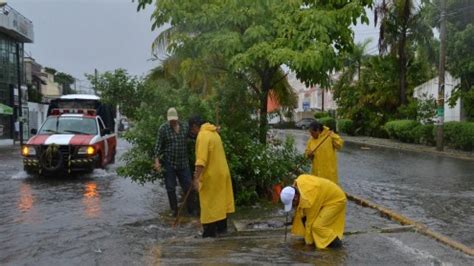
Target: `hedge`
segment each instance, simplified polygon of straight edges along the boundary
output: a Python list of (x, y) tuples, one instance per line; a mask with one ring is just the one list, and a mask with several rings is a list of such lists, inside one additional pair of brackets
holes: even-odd
[(318, 121), (325, 126), (334, 131), (336, 130), (336, 120), (334, 118), (330, 117), (321, 117), (323, 118), (319, 118)]
[(447, 146), (457, 149), (460, 149), (468, 151), (472, 151), (474, 148), (474, 122), (446, 122), (444, 125), (444, 141)]
[(435, 135), (435, 129), (434, 125), (430, 124), (419, 124), (416, 126), (411, 130), (414, 140), (415, 143), (420, 144), (426, 145), (433, 146), (436, 144)]
[(388, 134), (390, 138), (395, 139), (397, 139), (403, 142), (414, 143), (415, 141), (415, 137), (413, 133), (413, 129), (420, 124), (413, 120), (394, 120), (396, 121), (391, 121), (386, 123), (384, 127)]
[(327, 112), (318, 112), (314, 114), (314, 118), (317, 119), (328, 117), (330, 117), (330, 114)]
[(337, 128), (339, 132), (344, 133), (350, 135), (354, 135), (355, 131), (354, 124), (352, 120), (350, 119), (340, 119), (338, 120), (337, 121)]
[[(403, 142), (423, 144), (426, 145), (436, 145), (436, 126), (432, 125), (423, 125), (411, 120), (397, 120), (386, 123), (384, 127), (390, 138), (399, 140)], [(444, 142), (446, 146), (467, 151), (474, 151), (474, 122), (446, 122), (444, 125)]]

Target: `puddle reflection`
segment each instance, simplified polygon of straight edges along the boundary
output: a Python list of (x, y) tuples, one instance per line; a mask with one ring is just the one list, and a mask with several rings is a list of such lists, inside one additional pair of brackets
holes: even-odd
[(92, 181), (85, 183), (85, 185), (82, 202), (83, 202), (85, 208), (84, 211), (85, 216), (89, 218), (96, 218), (100, 216), (101, 212), (100, 197), (99, 193), (97, 189), (97, 183), (93, 181)]
[(19, 199), (17, 204), (17, 208), (20, 214), (19, 218), (20, 222), (26, 222), (31, 223), (35, 221), (34, 212), (33, 212), (36, 199), (33, 194), (32, 191), (30, 184), (26, 183), (21, 183), (19, 189), (20, 198)]

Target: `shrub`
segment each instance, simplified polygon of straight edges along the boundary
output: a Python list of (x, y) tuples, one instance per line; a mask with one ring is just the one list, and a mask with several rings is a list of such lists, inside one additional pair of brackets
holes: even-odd
[(448, 122), (444, 124), (444, 140), (447, 146), (449, 146), (453, 148), (460, 149), (468, 151), (472, 151), (474, 148), (474, 122)]
[(415, 128), (418, 124), (416, 121), (412, 120), (394, 120), (396, 121), (391, 121), (386, 123), (384, 127), (388, 134), (390, 138), (395, 139), (397, 139), (403, 142), (413, 143), (415, 139), (413, 135), (413, 128)]
[(282, 122), (274, 124), (269, 125), (270, 127), (278, 129), (296, 129), (295, 122), (293, 121), (288, 121), (286, 122)]
[(330, 116), (329, 112), (317, 112), (314, 114), (314, 118), (317, 119), (323, 118), (326, 117), (330, 117)]
[(324, 118), (320, 118), (317, 120), (325, 126), (329, 128), (334, 131), (336, 130), (336, 120), (334, 118), (330, 117), (322, 117)]
[(350, 119), (340, 119), (338, 120), (337, 121), (337, 127), (338, 131), (349, 135), (354, 135), (354, 124), (352, 120)]
[(419, 124), (413, 128), (412, 131), (412, 135), (414, 139), (414, 142), (420, 144), (433, 146), (436, 142), (435, 141), (435, 136), (434, 125), (430, 124), (422, 125), (424, 124)]
[(241, 133), (223, 129), (222, 136), (229, 165), (233, 181), (233, 186), (237, 205), (246, 205), (253, 204), (257, 198), (271, 195), (271, 189), (273, 185), (278, 183), (291, 184), (290, 180), (295, 177), (296, 170), (304, 166), (305, 158), (296, 150), (293, 138), (288, 138), (283, 142), (272, 142), (266, 145), (261, 144), (255, 141), (255, 139)]

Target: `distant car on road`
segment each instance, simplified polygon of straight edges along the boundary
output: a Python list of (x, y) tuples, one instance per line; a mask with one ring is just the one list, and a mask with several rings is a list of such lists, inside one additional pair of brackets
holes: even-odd
[(304, 118), (295, 123), (295, 126), (298, 128), (300, 128), (304, 130), (304, 129), (308, 129), (310, 124), (315, 121), (317, 121), (313, 118)]

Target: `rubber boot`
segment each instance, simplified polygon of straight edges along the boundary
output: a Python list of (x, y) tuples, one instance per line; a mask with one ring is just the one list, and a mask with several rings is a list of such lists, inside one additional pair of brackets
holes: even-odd
[(342, 246), (342, 242), (337, 236), (328, 246), (328, 247), (333, 248), (341, 248)]
[(216, 222), (212, 222), (214, 223), (204, 224), (202, 224), (203, 228), (203, 232), (202, 236), (203, 238), (212, 237), (214, 238), (217, 237), (217, 227)]
[(216, 222), (217, 226), (217, 233), (219, 234), (223, 234), (227, 233), (227, 218), (224, 219)]

